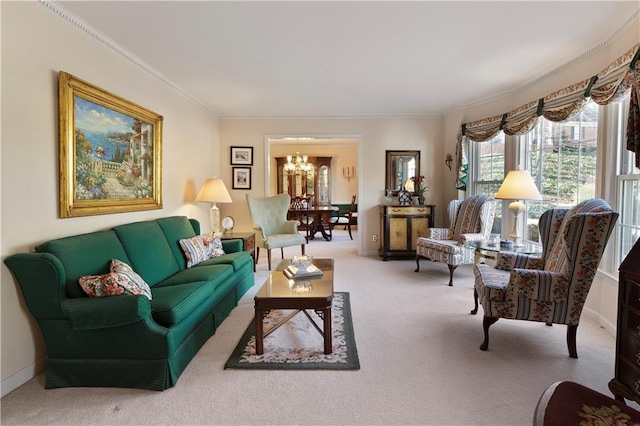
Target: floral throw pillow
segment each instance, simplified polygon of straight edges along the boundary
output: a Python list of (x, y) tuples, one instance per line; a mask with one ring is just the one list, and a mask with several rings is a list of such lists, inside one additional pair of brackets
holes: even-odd
[(191, 238), (179, 240), (179, 243), (185, 255), (187, 262), (187, 268), (194, 266), (210, 258), (208, 250), (205, 245), (202, 238), (200, 236), (196, 236)]
[(79, 283), (84, 292), (91, 297), (106, 297), (126, 294), (133, 295), (145, 295), (150, 301), (152, 298), (150, 289), (147, 283), (126, 264), (114, 258), (111, 264), (111, 272), (103, 275), (94, 275), (84, 276), (79, 279)]
[(218, 237), (209, 237), (211, 236), (202, 238), (203, 243), (206, 249), (208, 254), (208, 258), (212, 258), (219, 257), (225, 254), (222, 243), (221, 239)]

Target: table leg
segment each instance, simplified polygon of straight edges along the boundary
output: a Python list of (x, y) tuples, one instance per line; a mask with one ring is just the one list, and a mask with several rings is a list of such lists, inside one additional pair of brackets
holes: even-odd
[(264, 351), (263, 343), (264, 341), (264, 335), (263, 320), (267, 313), (256, 307), (255, 310), (254, 322), (256, 331), (255, 342), (256, 355), (262, 355)]
[(324, 325), (324, 354), (332, 354), (332, 322), (331, 307), (322, 310), (322, 314)]

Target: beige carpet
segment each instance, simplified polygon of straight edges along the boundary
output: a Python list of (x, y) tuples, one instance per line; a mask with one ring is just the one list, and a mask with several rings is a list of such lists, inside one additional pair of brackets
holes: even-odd
[[(313, 371), (223, 370), (224, 364), (253, 316), (252, 296), (267, 276), (265, 253), (261, 256), (255, 285), (188, 366), (175, 387), (163, 392), (128, 389), (90, 388), (43, 389), (43, 376), (37, 377), (1, 399), (1, 424), (110, 424), (114, 425), (237, 424), (314, 424), (323, 425), (346, 424), (434, 424), (530, 425), (538, 398), (546, 387), (556, 381), (572, 380), (607, 394), (614, 367), (614, 338), (584, 317), (578, 330), (578, 359), (569, 358), (565, 341), (566, 327), (516, 321), (501, 320), (492, 326), (489, 352), (482, 352), (478, 348), (482, 340), (482, 315), (473, 316), (468, 313), (473, 306), (472, 266), (462, 266), (455, 272), (454, 287), (447, 287), (448, 271), (445, 265), (423, 261), (420, 273), (414, 273), (415, 260), (397, 260), (384, 262), (378, 257), (357, 257), (355, 244), (344, 231), (335, 231), (334, 241), (315, 240), (308, 244), (307, 254), (335, 258), (336, 291), (350, 292), (353, 319), (361, 369), (356, 371)], [(299, 253), (298, 249), (285, 249), (285, 257)], [(274, 263), (280, 254), (274, 250)]]

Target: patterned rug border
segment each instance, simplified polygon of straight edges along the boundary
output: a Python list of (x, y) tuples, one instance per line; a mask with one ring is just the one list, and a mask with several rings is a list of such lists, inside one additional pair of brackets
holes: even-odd
[(359, 359), (355, 340), (352, 317), (351, 314), (350, 293), (346, 292), (335, 292), (334, 295), (341, 295), (343, 302), (343, 315), (344, 321), (343, 328), (347, 354), (347, 363), (325, 362), (292, 363), (280, 362), (266, 362), (262, 361), (250, 362), (240, 362), (248, 341), (255, 336), (255, 328), (253, 318), (251, 321), (230, 357), (223, 368), (228, 369), (258, 369), (281, 370), (356, 370), (360, 369)]

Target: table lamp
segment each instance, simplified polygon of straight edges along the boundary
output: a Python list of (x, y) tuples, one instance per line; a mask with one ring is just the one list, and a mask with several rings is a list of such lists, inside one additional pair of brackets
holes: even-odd
[(518, 220), (520, 213), (526, 211), (526, 205), (520, 200), (542, 200), (542, 197), (531, 176), (528, 170), (519, 170), (510, 171), (507, 175), (498, 191), (495, 195), (496, 199), (516, 200), (509, 204), (509, 209), (514, 215), (513, 229), (510, 237), (513, 242), (515, 247), (519, 247), (523, 246), (519, 233)]
[(201, 202), (211, 202), (213, 204), (210, 210), (210, 219), (211, 235), (220, 235), (220, 211), (216, 204), (217, 202), (226, 203), (232, 202), (232, 199), (222, 179), (218, 178), (210, 178), (205, 181), (196, 198), (196, 201)]

